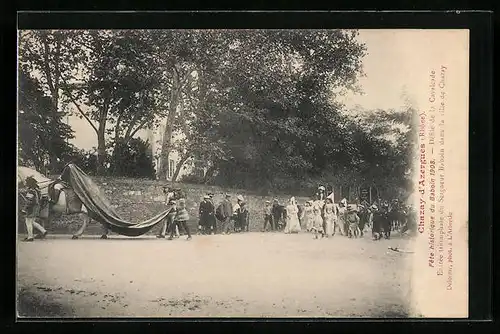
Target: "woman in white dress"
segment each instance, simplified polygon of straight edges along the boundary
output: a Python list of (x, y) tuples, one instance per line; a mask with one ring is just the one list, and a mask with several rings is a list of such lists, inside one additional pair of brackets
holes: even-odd
[(331, 199), (327, 197), (326, 203), (323, 208), (324, 224), (324, 229), (326, 238), (327, 237), (334, 235), (334, 230), (336, 223), (336, 208)]
[(293, 197), (289, 200), (289, 204), (286, 207), (286, 220), (285, 233), (297, 233), (301, 231), (300, 223), (298, 217), (298, 207), (297, 205), (294, 197)]
[(335, 227), (335, 232), (339, 231), (340, 235), (346, 236), (347, 234), (346, 220), (345, 217), (347, 213), (347, 201), (344, 197), (340, 203), (340, 204), (338, 208), (338, 214), (337, 223)]
[(312, 218), (313, 222), (312, 227), (311, 229), (314, 234), (314, 238), (318, 240), (318, 232), (323, 238), (324, 234), (323, 222), (322, 211), (322, 206), (318, 203), (320, 202), (314, 202), (312, 206)]
[(306, 201), (303, 212), (303, 216), (302, 220), (303, 224), (303, 228), (308, 232), (310, 232), (312, 228), (313, 224), (313, 212), (312, 201)]

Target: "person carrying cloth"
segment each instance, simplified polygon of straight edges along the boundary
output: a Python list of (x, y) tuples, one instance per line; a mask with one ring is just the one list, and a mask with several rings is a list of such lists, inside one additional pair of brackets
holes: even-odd
[(186, 206), (186, 200), (185, 198), (181, 198), (177, 201), (173, 201), (174, 206), (175, 204), (176, 210), (176, 215), (174, 219), (174, 224), (175, 228), (172, 228), (170, 236), (167, 240), (172, 240), (174, 237), (174, 233), (175, 229), (176, 228), (180, 225), (185, 231), (187, 235), (188, 235), (187, 240), (191, 240), (192, 239), (189, 228), (187, 224), (187, 222), (189, 219), (189, 215)]
[[(164, 187), (163, 191), (165, 195), (165, 202), (167, 205), (167, 207), (170, 207), (170, 211), (167, 216), (164, 220), (162, 228), (159, 235), (157, 235), (157, 238), (165, 238), (166, 232), (168, 231), (175, 230), (176, 227), (174, 223), (174, 219), (176, 215), (175, 198), (175, 192), (171, 189), (167, 187)], [(177, 233), (178, 235), (178, 230)]]
[(27, 187), (27, 191), (25, 196), (26, 200), (26, 203), (22, 211), (25, 215), (25, 223), (27, 231), (27, 237), (23, 241), (31, 242), (34, 241), (33, 230), (33, 226), (42, 233), (38, 238), (45, 238), (48, 232), (39, 224), (36, 221), (41, 209), (40, 200), (41, 202), (41, 193), (38, 186), (38, 183), (34, 177), (31, 176), (26, 179), (25, 183)]

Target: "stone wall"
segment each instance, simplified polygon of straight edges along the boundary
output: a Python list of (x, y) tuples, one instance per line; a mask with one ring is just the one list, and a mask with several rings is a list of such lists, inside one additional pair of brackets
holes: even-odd
[[(93, 177), (94, 182), (102, 189), (112, 204), (123, 219), (133, 222), (139, 222), (150, 218), (165, 209), (163, 186), (167, 186), (166, 182), (139, 179), (117, 178)], [(262, 211), (266, 200), (271, 200), (275, 197), (284, 205), (290, 196), (261, 196), (244, 190), (224, 189), (218, 187), (186, 184), (177, 183), (173, 186), (183, 189), (187, 196), (187, 205), (190, 216), (188, 224), (193, 234), (197, 232), (198, 220), (198, 208), (203, 196), (209, 192), (214, 193), (214, 201), (216, 206), (223, 200), (225, 192), (229, 192), (232, 196), (233, 203), (236, 203), (236, 196), (241, 194), (244, 198), (250, 214), (250, 222), (249, 227), (250, 231), (259, 231), (263, 225), (263, 216)], [(78, 214), (53, 219), (48, 229), (50, 233), (66, 233), (71, 234), (81, 226), (82, 221)], [(101, 229), (99, 224), (92, 222), (84, 234), (101, 234)], [(148, 234), (157, 234), (159, 227), (154, 229)], [(20, 224), (20, 233), (25, 231), (24, 224)], [(296, 197), (299, 203), (303, 203), (305, 198)]]

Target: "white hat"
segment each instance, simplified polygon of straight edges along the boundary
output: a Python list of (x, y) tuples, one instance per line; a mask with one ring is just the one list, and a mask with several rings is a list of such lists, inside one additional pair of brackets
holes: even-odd
[(237, 200), (244, 201), (244, 199), (242, 195), (238, 195), (237, 198)]
[(370, 205), (370, 209), (378, 210), (376, 209), (378, 209), (376, 205), (374, 203), (371, 207)]
[(320, 186), (319, 185), (318, 190), (323, 190), (324, 192), (325, 188), (324, 186)]
[(202, 198), (206, 199), (210, 199), (210, 196), (208, 195), (204, 195), (204, 197)]

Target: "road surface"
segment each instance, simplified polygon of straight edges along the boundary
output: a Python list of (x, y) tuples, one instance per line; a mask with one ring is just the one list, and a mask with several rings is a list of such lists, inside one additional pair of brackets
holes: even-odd
[(100, 240), (98, 236), (88, 236), (78, 240), (71, 240), (69, 235), (50, 236), (46, 239), (28, 243), (18, 242), (18, 315), (29, 317), (260, 317), (403, 317), (408, 316), (411, 268), (410, 255), (388, 250), (388, 246), (405, 248), (410, 241), (401, 239), (373, 241), (367, 236), (363, 239), (353, 239), (337, 236), (327, 239), (314, 240), (310, 234), (286, 235), (282, 233), (246, 233), (233, 235), (195, 236), (189, 242), (183, 237), (170, 241), (152, 237), (132, 238), (112, 236), (107, 240)]

